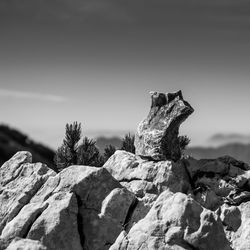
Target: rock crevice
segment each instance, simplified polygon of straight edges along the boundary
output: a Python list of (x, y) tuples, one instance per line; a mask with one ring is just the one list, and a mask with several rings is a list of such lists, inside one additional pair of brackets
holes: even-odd
[(81, 202), (81, 197), (76, 194), (75, 194), (76, 196), (78, 208), (77, 219), (77, 227), (79, 235), (81, 247), (82, 247), (82, 250), (85, 250), (84, 245), (85, 247), (85, 243), (84, 226), (84, 221), (82, 216), (80, 212), (79, 211), (83, 205), (82, 200)]

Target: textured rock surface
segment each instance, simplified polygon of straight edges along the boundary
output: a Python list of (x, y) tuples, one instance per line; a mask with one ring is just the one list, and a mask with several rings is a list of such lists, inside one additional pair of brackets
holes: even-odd
[(19, 152), (14, 156), (0, 168), (0, 209), (0, 233), (1, 233), (6, 224), (14, 218), (26, 204), (28, 204), (31, 199), (36, 193), (43, 185), (49, 177), (55, 174), (54, 172), (44, 165), (40, 163), (32, 164), (31, 161), (32, 157), (30, 153), (26, 152)]
[(226, 204), (223, 204), (221, 208), (221, 214), (220, 219), (221, 217), (222, 222), (225, 226), (225, 229), (228, 231), (233, 231), (235, 232), (241, 225), (241, 213), (238, 207), (236, 206), (230, 206)]
[(244, 202), (250, 201), (250, 175), (249, 166), (230, 157), (227, 156), (216, 159), (204, 160), (197, 160), (190, 158), (185, 160), (186, 169), (188, 170), (190, 177), (194, 195), (196, 200), (205, 207), (209, 209), (214, 210), (218, 209), (223, 203), (228, 204), (232, 206), (237, 206)]
[(240, 227), (237, 231), (232, 233), (233, 232), (229, 231), (229, 236), (231, 239), (232, 244), (232, 248), (238, 250), (245, 250), (249, 249), (250, 243), (250, 202), (245, 202), (247, 203), (242, 203), (239, 207), (241, 214), (241, 225)]
[(15, 238), (7, 248), (6, 250), (47, 250), (47, 248), (38, 241), (31, 240), (29, 239)]
[(160, 161), (156, 162), (147, 160), (133, 154), (125, 151), (117, 150), (109, 159), (104, 165), (103, 167), (107, 169), (113, 177), (117, 180), (124, 186), (137, 195), (137, 197), (143, 197), (147, 194), (151, 194), (157, 196), (162, 192), (167, 189), (168, 189), (174, 192), (179, 192), (188, 193), (191, 188), (189, 178), (184, 164), (180, 161), (176, 163), (169, 161)]
[(149, 250), (164, 249), (208, 250), (212, 249), (229, 250), (249, 250), (250, 240), (250, 170), (249, 166), (228, 156), (207, 160), (196, 160), (190, 157), (177, 162), (169, 161), (154, 161), (123, 151), (117, 151), (106, 163), (103, 168), (84, 166), (72, 166), (57, 174), (48, 168), (44, 164), (31, 162), (31, 155), (27, 152), (19, 152), (0, 168), (0, 227), (0, 250), (9, 249), (33, 249), (63, 250), (70, 249), (74, 250), (125, 249), (145, 249)]
[(181, 91), (178, 92), (165, 94), (156, 92), (150, 92), (151, 96), (152, 102), (150, 111), (146, 119), (139, 124), (135, 138), (135, 142), (136, 154), (157, 160), (179, 160), (181, 156), (181, 152), (178, 139), (179, 129), (180, 124), (193, 112), (193, 109), (183, 98)]
[[(31, 239), (40, 241), (43, 245), (49, 249), (70, 249), (74, 250), (83, 249), (108, 249), (122, 230), (123, 230), (130, 207), (136, 200), (135, 195), (121, 186), (119, 182), (112, 177), (106, 169), (84, 166), (72, 166), (64, 170), (57, 175), (45, 166), (39, 163), (31, 164), (31, 155), (26, 152), (20, 152), (0, 168), (1, 182), (2, 183), (0, 196), (1, 206), (1, 229), (0, 244), (9, 243), (16, 237)], [(11, 178), (8, 172), (12, 174), (16, 178)]]
[(117, 150), (110, 158), (103, 167), (107, 169), (113, 177), (119, 181), (121, 185), (122, 185), (132, 192), (137, 196), (137, 201), (133, 208), (133, 212), (129, 223), (126, 229), (130, 229), (132, 225), (146, 215), (159, 195), (165, 190), (170, 190), (174, 192), (179, 192), (188, 193), (191, 189), (188, 176), (186, 171), (185, 166), (182, 162), (175, 163), (170, 161), (162, 161), (156, 162), (147, 160), (128, 152)]
[(212, 250), (216, 249), (225, 250), (230, 250), (230, 244), (226, 237), (221, 221), (218, 215), (204, 208), (190, 197), (182, 193), (173, 193), (165, 190), (158, 198), (144, 219), (140, 220), (137, 224), (133, 226), (129, 233), (122, 232), (115, 243), (111, 248), (112, 250), (119, 249), (189, 249)]
[[(228, 156), (207, 160), (196, 160), (191, 157), (176, 163), (169, 161), (151, 161), (124, 151), (117, 151), (107, 162), (104, 166), (121, 184), (136, 194), (138, 202), (134, 209), (131, 219), (129, 227), (121, 233), (116, 242), (110, 249), (232, 249), (248, 249), (250, 242), (250, 220), (248, 219), (250, 212), (250, 200), (249, 196), (250, 186), (250, 175), (249, 166)], [(161, 218), (165, 216), (171, 221), (163, 222)], [(183, 217), (187, 224), (178, 224)], [(164, 232), (162, 223), (167, 225)], [(171, 217), (173, 211), (177, 211), (175, 215)], [(180, 199), (181, 202), (175, 203), (176, 199)], [(173, 198), (177, 193), (179, 198)], [(175, 239), (168, 241), (168, 237)], [(198, 225), (191, 224), (196, 221)], [(188, 236), (189, 229), (192, 233)], [(162, 206), (165, 209), (159, 210)], [(153, 213), (155, 216), (148, 216)], [(135, 222), (132, 218), (136, 218)]]

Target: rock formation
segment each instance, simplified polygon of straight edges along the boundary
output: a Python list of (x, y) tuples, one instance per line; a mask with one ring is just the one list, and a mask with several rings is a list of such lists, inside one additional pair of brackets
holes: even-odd
[(118, 181), (113, 178), (105, 168), (100, 168), (84, 166), (72, 166), (57, 174), (44, 165), (39, 163), (31, 164), (31, 155), (27, 152), (19, 152), (11, 159), (3, 165), (0, 169), (1, 184), (0, 189), (0, 241), (2, 245), (12, 241), (16, 237), (38, 240), (48, 249), (68, 250), (93, 249), (108, 249), (122, 230), (130, 207), (136, 198), (135, 195), (123, 187)]
[(145, 119), (139, 124), (135, 138), (135, 146), (137, 155), (144, 156), (156, 160), (172, 160), (176, 161), (180, 159), (181, 153), (178, 137), (180, 124), (194, 111), (190, 104), (183, 99), (182, 93), (183, 92), (179, 91), (175, 93), (167, 93), (167, 94), (155, 92), (150, 92), (152, 101), (151, 108), (149, 113), (146, 119)]
[[(196, 160), (192, 158), (188, 158), (175, 163), (171, 161), (161, 161), (157, 162), (144, 159), (124, 151), (117, 151), (106, 163), (104, 167), (125, 187), (137, 196), (138, 202), (134, 210), (135, 221), (131, 215), (131, 227), (121, 233), (111, 248), (112, 250), (119, 249), (206, 249), (229, 249), (242, 250), (249, 249), (250, 241), (250, 192), (250, 167), (246, 164), (227, 156), (216, 159), (204, 160)], [(138, 215), (142, 218), (138, 221)]]
[[(19, 152), (0, 167), (0, 250), (108, 250), (155, 250), (159, 249), (176, 250), (246, 250), (250, 247), (250, 167), (246, 164), (236, 160), (229, 156), (212, 159), (197, 160), (189, 157), (176, 161), (170, 160), (157, 160), (153, 157), (144, 157), (123, 151), (118, 150), (105, 164), (102, 168), (83, 166), (71, 166), (57, 174), (42, 163), (32, 163), (32, 155), (27, 152)], [(168, 96), (168, 103), (174, 103), (183, 101), (177, 94)], [(154, 105), (162, 105), (161, 97), (152, 100)], [(173, 157), (175, 151), (170, 151)]]

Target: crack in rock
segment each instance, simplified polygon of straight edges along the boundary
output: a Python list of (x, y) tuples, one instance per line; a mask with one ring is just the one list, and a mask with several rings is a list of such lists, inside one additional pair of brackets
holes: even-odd
[(123, 225), (122, 225), (125, 231), (127, 232), (127, 230), (129, 223), (136, 208), (138, 204), (138, 200), (136, 197), (132, 202), (127, 212)]
[(83, 203), (80, 196), (75, 193), (75, 194), (77, 201), (78, 208), (77, 219), (77, 226), (80, 239), (80, 243), (81, 245), (83, 250), (85, 250), (85, 238), (84, 231), (83, 226), (84, 228), (83, 222), (83, 218), (80, 212), (80, 210), (83, 205)]

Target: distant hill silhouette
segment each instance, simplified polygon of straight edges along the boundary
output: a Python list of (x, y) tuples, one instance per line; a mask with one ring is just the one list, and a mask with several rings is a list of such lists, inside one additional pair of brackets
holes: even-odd
[(96, 140), (96, 144), (98, 148), (100, 151), (100, 153), (103, 153), (105, 148), (109, 145), (115, 146), (117, 150), (118, 149), (120, 148), (122, 143), (122, 139), (118, 137), (110, 137), (112, 138), (106, 137), (98, 137)]
[(11, 158), (16, 152), (21, 151), (28, 151), (32, 153), (33, 158), (33, 162), (41, 162), (46, 164), (51, 168), (55, 170), (55, 167), (53, 161), (54, 156), (55, 152), (51, 149), (39, 143), (37, 143), (32, 140), (28, 138), (28, 136), (22, 133), (17, 130), (5, 125), (0, 125), (0, 166), (5, 162)]
[(186, 154), (192, 155), (193, 157), (197, 159), (206, 158), (215, 158), (226, 155), (230, 155), (236, 159), (247, 163), (250, 164), (250, 144), (232, 143), (228, 144), (217, 147), (193, 147), (189, 148), (186, 150)]

